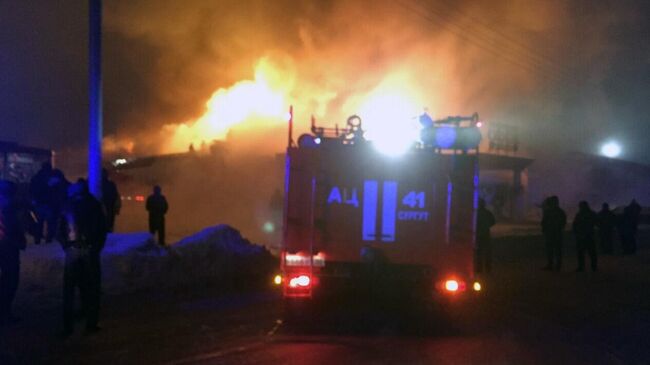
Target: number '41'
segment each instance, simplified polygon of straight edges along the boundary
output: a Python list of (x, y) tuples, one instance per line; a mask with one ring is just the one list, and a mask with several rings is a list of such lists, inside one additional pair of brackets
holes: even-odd
[(412, 191), (407, 194), (404, 197), (402, 201), (403, 204), (410, 207), (411, 208), (415, 208), (416, 206), (420, 208), (424, 208), (425, 204), (425, 192), (420, 192)]

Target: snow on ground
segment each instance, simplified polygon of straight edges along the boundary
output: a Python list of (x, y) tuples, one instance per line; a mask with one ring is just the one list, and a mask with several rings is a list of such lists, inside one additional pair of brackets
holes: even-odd
[[(263, 247), (252, 244), (241, 236), (238, 231), (225, 224), (207, 228), (196, 234), (185, 238), (172, 246), (163, 248), (157, 245), (149, 233), (110, 234), (102, 254), (102, 280), (104, 293), (109, 294), (126, 293), (155, 286), (173, 286), (194, 283), (199, 281), (229, 280), (235, 277), (264, 275), (272, 264), (272, 257)], [(64, 254), (58, 242), (49, 244), (31, 245), (21, 254), (21, 279), (18, 297), (60, 299), (62, 286)]]

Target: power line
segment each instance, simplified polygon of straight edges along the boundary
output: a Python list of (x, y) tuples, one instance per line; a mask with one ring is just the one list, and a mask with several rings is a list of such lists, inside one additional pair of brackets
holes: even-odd
[[(423, 11), (423, 8), (410, 6), (403, 1), (398, 1), (399, 5), (430, 23), (445, 29), (458, 37), (463, 39), (477, 47), (482, 49), (523, 69), (530, 72), (538, 72), (549, 73), (548, 69), (545, 70), (540, 64), (533, 64), (529, 58), (527, 62), (514, 55), (512, 49), (506, 51), (493, 48), (495, 41), (481, 36), (478, 34), (471, 35), (467, 33), (463, 27), (453, 22), (443, 13), (438, 9), (427, 9)], [(552, 74), (550, 76), (556, 79), (560, 79), (561, 75), (551, 70)], [(528, 58), (524, 55), (519, 55), (524, 58)]]
[[(496, 37), (499, 38), (527, 55), (548, 67), (555, 68), (558, 72), (557, 64), (545, 57), (541, 55), (534, 49), (514, 38), (507, 33), (505, 33), (494, 27), (489, 23), (479, 17), (474, 16), (465, 12), (463, 12), (453, 5), (450, 1), (440, 0), (440, 2), (446, 5), (448, 10), (452, 10), (457, 14), (469, 19), (473, 25), (477, 25), (484, 29), (484, 33), (492, 34)], [(435, 2), (437, 5), (439, 2)]]

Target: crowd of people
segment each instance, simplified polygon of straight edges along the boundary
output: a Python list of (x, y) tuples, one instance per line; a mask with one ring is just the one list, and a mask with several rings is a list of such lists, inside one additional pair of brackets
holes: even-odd
[[(614, 232), (617, 230), (620, 240), (622, 254), (631, 255), (636, 253), (637, 246), (636, 239), (641, 212), (641, 206), (633, 199), (630, 204), (625, 207), (620, 217), (616, 216), (607, 203), (603, 203), (601, 210), (597, 212), (593, 211), (587, 201), (581, 201), (571, 226), (575, 239), (578, 265), (576, 271), (584, 271), (586, 255), (588, 254), (590, 259), (590, 266), (592, 271), (598, 271), (598, 252), (610, 255), (614, 253)], [(557, 196), (553, 196), (546, 199), (543, 205), (542, 231), (544, 235), (546, 245), (547, 263), (544, 270), (560, 270), (562, 263), (563, 233), (567, 223), (566, 213), (559, 207), (559, 200)], [(601, 249), (597, 249), (596, 236)]]
[[(598, 271), (598, 253), (609, 255), (614, 254), (614, 237), (617, 230), (621, 246), (621, 252), (625, 255), (631, 255), (636, 253), (637, 245), (636, 239), (641, 212), (641, 206), (633, 199), (630, 204), (623, 209), (622, 215), (618, 216), (611, 210), (608, 203), (603, 203), (600, 212), (594, 212), (586, 201), (581, 201), (571, 227), (576, 242), (577, 264), (576, 271), (581, 272), (585, 270), (586, 255), (590, 257), (590, 266), (592, 271)], [(567, 225), (567, 215), (561, 207), (558, 196), (552, 196), (545, 199), (542, 205), (543, 214), (541, 224), (541, 228), (544, 238), (547, 263), (542, 270), (553, 271), (559, 271), (562, 267), (562, 262), (565, 230)], [(496, 223), (494, 215), (486, 208), (484, 199), (479, 199), (476, 224), (476, 244), (475, 272), (490, 272), (492, 252), (490, 230)], [(597, 249), (597, 240), (600, 247)]]
[[(11, 306), (17, 291), (20, 273), (20, 251), (26, 248), (26, 234), (33, 236), (34, 244), (49, 243), (55, 240), (59, 242), (65, 254), (63, 278), (63, 337), (73, 334), (75, 320), (75, 292), (79, 291), (87, 333), (94, 333), (100, 329), (98, 325), (101, 293), (101, 261), (100, 256), (108, 235), (115, 228), (115, 217), (120, 213), (121, 197), (115, 183), (109, 179), (107, 170), (102, 170), (101, 196), (99, 200), (91, 194), (87, 181), (82, 178), (73, 183), (69, 182), (61, 170), (53, 168), (47, 161), (30, 181), (28, 204), (23, 203), (25, 199), (17, 199), (17, 184), (0, 179), (0, 325), (12, 324), (20, 320), (12, 314)], [(159, 232), (159, 243), (164, 245), (164, 219), (168, 206), (159, 186), (155, 186), (153, 194), (148, 198), (146, 208), (150, 214), (149, 224), (151, 233)]]

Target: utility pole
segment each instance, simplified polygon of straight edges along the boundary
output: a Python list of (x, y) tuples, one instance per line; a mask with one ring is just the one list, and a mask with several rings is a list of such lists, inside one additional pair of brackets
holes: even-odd
[(101, 38), (102, 16), (102, 0), (89, 0), (89, 132), (88, 155), (88, 180), (90, 192), (100, 200), (102, 191), (101, 186), (103, 120), (102, 119), (102, 83), (101, 60)]

